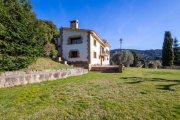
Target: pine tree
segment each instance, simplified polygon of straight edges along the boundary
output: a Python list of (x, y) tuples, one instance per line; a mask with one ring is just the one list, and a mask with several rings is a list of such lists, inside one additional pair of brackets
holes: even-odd
[(171, 32), (167, 31), (166, 30), (163, 44), (162, 53), (162, 65), (165, 66), (172, 66), (173, 65), (174, 57), (173, 49), (172, 44), (173, 46), (173, 40), (171, 34)]
[(179, 66), (180, 64), (180, 48), (178, 42), (178, 41), (175, 37), (173, 45), (174, 55), (174, 65), (175, 65)]

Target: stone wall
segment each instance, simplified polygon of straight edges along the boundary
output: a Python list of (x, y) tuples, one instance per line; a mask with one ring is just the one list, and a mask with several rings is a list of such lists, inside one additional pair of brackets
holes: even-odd
[(91, 69), (91, 71), (97, 71), (104, 72), (107, 73), (105, 72), (109, 73), (107, 72), (111, 73), (115, 72), (118, 73), (119, 71), (119, 66), (92, 66)]
[(75, 76), (85, 74), (89, 71), (88, 70), (80, 68), (76, 68), (74, 69), (55, 70), (49, 70), (37, 71), (23, 72), (17, 71), (19, 72), (6, 72), (0, 75), (0, 88), (3, 87), (8, 87), (18, 85), (22, 85), (32, 83), (40, 82), (45, 81), (58, 79), (65, 78), (71, 76)]

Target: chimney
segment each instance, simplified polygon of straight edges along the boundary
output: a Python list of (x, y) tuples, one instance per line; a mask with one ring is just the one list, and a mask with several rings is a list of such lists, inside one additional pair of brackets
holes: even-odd
[(70, 28), (73, 29), (78, 29), (78, 20), (74, 20), (70, 21)]

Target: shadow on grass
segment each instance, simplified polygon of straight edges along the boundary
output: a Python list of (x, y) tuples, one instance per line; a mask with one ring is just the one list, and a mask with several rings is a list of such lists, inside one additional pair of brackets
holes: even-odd
[(135, 84), (140, 83), (145, 81), (134, 81), (132, 82), (127, 82), (125, 83), (131, 84)]
[(156, 85), (159, 87), (157, 89), (165, 90), (174, 91), (171, 87), (178, 85), (180, 85), (180, 80), (171, 80), (159, 78), (149, 78), (135, 77), (122, 77), (119, 79), (125, 79), (134, 80), (131, 82), (127, 82), (125, 83), (132, 84), (138, 84), (139, 83), (151, 81), (152, 82), (162, 82), (166, 83), (171, 82), (171, 85), (170, 83), (165, 85)]

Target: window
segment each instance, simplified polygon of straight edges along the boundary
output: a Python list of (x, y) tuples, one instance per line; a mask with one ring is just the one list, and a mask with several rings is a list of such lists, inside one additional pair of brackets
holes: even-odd
[(105, 53), (104, 49), (101, 45), (100, 49), (100, 53)]
[(94, 46), (96, 46), (96, 40), (94, 40)]
[(95, 59), (97, 56), (95, 51), (93, 55)]
[(72, 58), (78, 58), (79, 56), (79, 51), (78, 50), (74, 50), (69, 52), (69, 57)]
[(81, 37), (75, 37), (73, 38), (69, 38), (68, 44), (81, 44), (82, 42), (82, 41)]
[(106, 54), (110, 54), (109, 50), (106, 50)]

